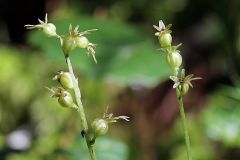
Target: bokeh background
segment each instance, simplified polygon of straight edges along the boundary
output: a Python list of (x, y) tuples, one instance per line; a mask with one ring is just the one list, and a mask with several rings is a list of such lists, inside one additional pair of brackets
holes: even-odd
[(57, 33), (62, 34), (67, 34), (69, 24), (80, 26), (81, 31), (94, 28), (100, 29), (87, 37), (90, 41), (97, 44), (96, 55), (98, 62), (97, 66), (86, 54), (86, 50), (76, 49), (71, 55), (75, 70), (78, 77), (86, 113), (90, 124), (94, 118), (102, 116), (106, 107), (110, 106), (110, 111), (116, 115), (126, 115), (132, 117), (130, 122), (121, 121), (111, 125), (107, 135), (99, 138), (96, 142), (97, 155), (99, 160), (187, 160), (184, 143), (184, 136), (178, 112), (175, 93), (172, 87), (172, 82), (168, 80), (170, 70), (165, 61), (165, 55), (158, 51), (159, 45), (154, 33), (153, 24), (158, 24), (158, 20), (162, 19), (166, 24), (171, 23), (173, 32), (174, 44), (183, 43), (181, 49), (187, 73), (192, 73), (204, 79), (194, 82), (194, 87), (184, 99), (191, 139), (194, 160), (236, 160), (240, 159), (240, 34), (240, 0), (123, 0), (119, 1), (105, 0), (100, 1), (66, 0), (27, 0), (23, 1), (15, 0), (0, 0), (0, 160), (88, 160), (88, 154), (85, 143), (80, 135), (81, 127), (77, 113), (71, 110), (60, 107), (56, 99), (51, 98), (49, 92), (44, 88), (59, 85), (51, 79), (58, 70), (67, 70), (58, 40), (46, 37), (41, 31), (28, 31), (24, 28), (24, 24), (37, 24), (37, 18), (44, 19), (45, 13), (49, 13), (49, 18), (57, 27)]

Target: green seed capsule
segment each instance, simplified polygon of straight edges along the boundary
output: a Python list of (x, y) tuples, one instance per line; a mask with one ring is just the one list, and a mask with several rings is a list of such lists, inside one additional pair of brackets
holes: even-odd
[(160, 47), (164, 47), (171, 46), (172, 41), (172, 37), (170, 33), (164, 33), (162, 34), (158, 37), (160, 45), (162, 46)]
[(58, 100), (59, 104), (63, 107), (73, 107), (74, 105), (74, 103), (72, 97), (70, 93), (66, 91), (63, 91), (62, 95), (58, 98)]
[(66, 37), (64, 37), (63, 40), (62, 45), (62, 49), (66, 57), (67, 56), (68, 56), (71, 51), (76, 48), (76, 37), (68, 36)]
[(167, 61), (170, 66), (174, 68), (177, 68), (181, 66), (182, 62), (182, 57), (179, 52), (180, 51), (176, 51), (168, 53), (167, 57)]
[(94, 132), (96, 136), (106, 135), (105, 134), (107, 133), (108, 129), (108, 123), (103, 119), (95, 119), (92, 123), (91, 125)]
[(64, 72), (60, 73), (59, 81), (60, 83), (63, 87), (63, 88), (68, 89), (72, 89), (73, 88), (73, 84), (71, 76), (69, 72)]
[(182, 83), (180, 86), (180, 91), (182, 96), (186, 95), (188, 93), (189, 89), (189, 84), (185, 83)]
[(56, 33), (56, 26), (54, 24), (50, 23), (47, 23), (43, 25), (43, 31), (46, 35), (50, 37), (58, 35)]
[(89, 43), (88, 39), (84, 36), (81, 36), (76, 38), (76, 43), (78, 47), (83, 48), (87, 48), (89, 44)]
[(62, 86), (64, 89), (71, 89), (73, 88), (73, 84), (71, 76), (72, 75), (68, 72), (58, 71), (57, 75), (52, 79), (54, 80), (58, 80), (58, 81)]

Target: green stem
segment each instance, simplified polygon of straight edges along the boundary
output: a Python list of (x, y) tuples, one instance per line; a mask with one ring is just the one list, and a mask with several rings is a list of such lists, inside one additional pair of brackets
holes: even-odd
[(178, 103), (179, 111), (180, 113), (183, 126), (183, 128), (185, 136), (185, 140), (186, 148), (187, 152), (188, 160), (192, 160), (191, 150), (190, 141), (188, 130), (186, 119), (184, 109), (183, 103), (182, 96), (178, 88), (176, 88), (176, 91)]
[(84, 135), (89, 152), (91, 159), (92, 160), (96, 160), (96, 155), (95, 153), (93, 144), (91, 142), (91, 138), (88, 132), (88, 126), (84, 110), (83, 105), (81, 99), (81, 93), (78, 84), (78, 80), (75, 76), (73, 72), (73, 70), (70, 59), (67, 55), (66, 60), (66, 62), (68, 66), (69, 72), (71, 76), (73, 83), (73, 88), (77, 105), (78, 106), (78, 110), (77, 110), (80, 116), (80, 118), (84, 133)]

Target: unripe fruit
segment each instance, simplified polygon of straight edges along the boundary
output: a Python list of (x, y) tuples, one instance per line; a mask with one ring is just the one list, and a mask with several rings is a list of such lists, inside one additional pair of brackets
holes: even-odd
[(188, 93), (189, 89), (189, 84), (185, 83), (182, 83), (180, 86), (180, 91), (182, 96), (186, 95)]
[(179, 52), (180, 51), (176, 51), (168, 53), (167, 58), (167, 60), (168, 64), (174, 68), (177, 68), (181, 66), (182, 62), (182, 57)]
[(59, 76), (59, 80), (60, 84), (64, 87), (62, 88), (68, 89), (72, 89), (73, 88), (73, 84), (71, 76), (69, 72), (61, 72)]
[(58, 35), (56, 33), (56, 28), (54, 24), (50, 23), (47, 23), (43, 25), (43, 31), (46, 35), (50, 37)]
[(89, 43), (88, 39), (84, 36), (81, 36), (76, 38), (76, 43), (78, 47), (83, 48), (87, 48)]
[(58, 81), (62, 86), (63, 88), (68, 89), (72, 89), (73, 87), (73, 83), (71, 75), (69, 72), (58, 71), (56, 76), (52, 78), (54, 79), (52, 80), (58, 80)]
[(67, 56), (68, 56), (71, 51), (76, 48), (76, 37), (68, 36), (63, 38), (62, 47), (63, 51), (66, 57)]
[(72, 97), (70, 93), (66, 91), (63, 91), (62, 95), (58, 98), (58, 100), (59, 104), (63, 107), (73, 107), (74, 105), (74, 103)]
[(106, 135), (105, 134), (107, 133), (108, 129), (108, 122), (107, 124), (106, 120), (102, 119), (95, 119), (92, 123), (91, 125), (94, 132), (96, 136)]
[(158, 37), (159, 41), (160, 44), (162, 48), (163, 47), (171, 46), (172, 41), (172, 37), (170, 33), (163, 33)]

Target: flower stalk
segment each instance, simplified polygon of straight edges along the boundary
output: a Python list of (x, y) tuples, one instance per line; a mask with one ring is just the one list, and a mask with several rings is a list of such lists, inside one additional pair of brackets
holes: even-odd
[[(91, 55), (95, 63), (97, 63), (97, 60), (95, 56), (95, 50), (96, 44), (90, 42), (85, 35), (90, 34), (98, 29), (94, 29), (88, 30), (81, 32), (78, 30), (80, 26), (76, 26), (73, 30), (71, 23), (69, 26), (69, 34), (64, 36), (59, 36), (56, 32), (56, 26), (52, 23), (48, 23), (47, 13), (45, 17), (45, 22), (39, 19), (39, 24), (33, 25), (29, 24), (24, 26), (28, 29), (40, 29), (49, 37), (54, 37), (60, 39), (60, 44), (62, 48), (67, 65), (68, 69), (68, 72), (60, 71), (57, 74), (53, 79), (58, 81), (62, 87), (55, 88), (51, 88), (45, 87), (53, 94), (52, 97), (58, 98), (58, 101), (61, 106), (67, 108), (71, 108), (77, 111), (79, 114), (82, 127), (82, 131), (81, 133), (86, 142), (91, 160), (96, 160), (96, 156), (94, 146), (95, 141), (98, 135), (102, 135), (106, 133), (108, 128), (104, 128), (107, 130), (101, 132), (102, 134), (93, 133), (89, 128), (81, 99), (81, 92), (78, 84), (78, 80), (74, 74), (73, 69), (69, 55), (70, 55), (70, 52), (76, 48), (81, 48), (87, 50), (87, 56)], [(103, 122), (106, 123), (106, 127), (108, 127), (107, 124), (110, 123), (117, 122), (117, 120), (121, 119), (129, 121), (127, 116), (121, 116), (113, 117), (113, 113), (109, 114), (105, 113), (103, 118)], [(99, 132), (102, 126), (101, 123), (96, 123), (96, 125), (91, 125), (95, 127), (93, 128), (92, 126), (93, 132), (97, 127)]]
[(183, 130), (184, 130), (185, 140), (187, 154), (188, 160), (192, 160), (191, 149), (190, 140), (188, 130), (186, 118), (184, 108), (183, 101), (183, 97), (178, 88), (176, 88), (176, 92), (178, 104), (180, 114), (182, 122)]
[(188, 160), (192, 160), (191, 150), (190, 139), (188, 131), (187, 122), (184, 110), (183, 100), (183, 96), (187, 94), (189, 90), (190, 87), (193, 88), (191, 81), (199, 79), (202, 79), (199, 77), (193, 77), (194, 75), (192, 74), (185, 76), (185, 69), (180, 69), (180, 68), (182, 64), (182, 57), (179, 50), (177, 49), (182, 45), (181, 43), (175, 46), (172, 46), (172, 37), (171, 35), (172, 31), (170, 30), (171, 24), (165, 27), (165, 24), (160, 20), (158, 26), (154, 25), (153, 26), (157, 31), (155, 34), (158, 38), (161, 47), (160, 50), (164, 53), (166, 54), (167, 63), (168, 63), (172, 70), (172, 74), (170, 78), (174, 83), (173, 88), (175, 88), (177, 97), (178, 106), (183, 127), (185, 137), (185, 141), (186, 149)]

